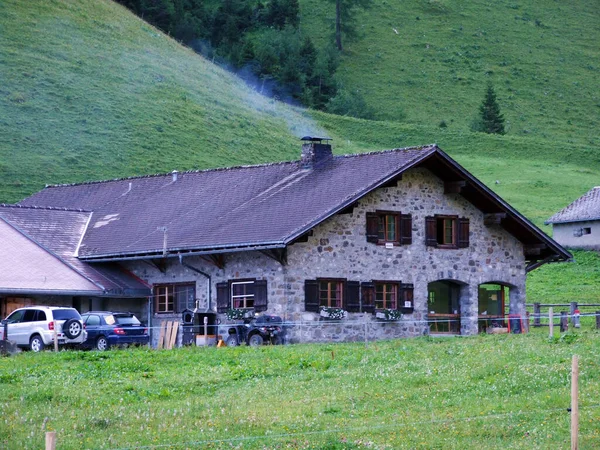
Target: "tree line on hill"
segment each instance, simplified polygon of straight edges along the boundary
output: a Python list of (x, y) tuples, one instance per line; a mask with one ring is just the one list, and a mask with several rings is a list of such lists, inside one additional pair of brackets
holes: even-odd
[(284, 101), (337, 114), (365, 118), (373, 118), (373, 110), (368, 107), (360, 92), (347, 90), (336, 77), (343, 36), (351, 38), (354, 34), (352, 16), (357, 7), (366, 7), (371, 0), (329, 0), (335, 7), (336, 18), (334, 38), (331, 43), (318, 48), (310, 37), (300, 29), (300, 10), (298, 0), (116, 0), (142, 18), (216, 63), (230, 69), (263, 94)]

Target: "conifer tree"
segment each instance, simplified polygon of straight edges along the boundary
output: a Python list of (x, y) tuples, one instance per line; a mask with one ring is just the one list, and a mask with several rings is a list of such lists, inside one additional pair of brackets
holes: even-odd
[(491, 83), (489, 83), (484, 100), (479, 109), (480, 111), (480, 131), (481, 131), (491, 134), (505, 134), (505, 129), (504, 124), (505, 120), (497, 101), (495, 92)]

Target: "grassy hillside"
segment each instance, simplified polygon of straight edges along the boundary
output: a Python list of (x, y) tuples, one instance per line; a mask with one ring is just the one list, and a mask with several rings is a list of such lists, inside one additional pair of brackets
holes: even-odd
[(295, 158), (298, 146), (294, 136), (304, 134), (316, 127), (288, 108), (258, 96), (237, 79), (173, 41), (120, 6), (108, 0), (90, 2), (85, 0), (29, 1), (10, 0), (0, 2), (0, 168), (3, 182), (0, 188), (0, 201), (15, 201), (49, 183), (87, 180), (203, 167), (253, 163)]
[[(348, 88), (361, 91), (370, 105), (377, 109), (379, 117), (394, 120), (403, 119), (410, 123), (438, 126), (442, 120), (452, 129), (467, 130), (483, 98), (487, 81), (493, 82), (511, 134), (552, 138), (564, 142), (576, 142), (597, 148), (600, 144), (597, 131), (600, 125), (600, 29), (597, 25), (600, 8), (599, 2), (584, 0), (565, 2), (547, 0), (513, 1), (408, 0), (402, 1), (373, 0), (371, 8), (358, 14), (356, 22), (362, 38), (355, 42), (347, 42), (339, 73)], [(334, 8), (331, 3), (317, 0), (302, 0), (303, 26), (322, 40), (330, 39)]]
[(581, 449), (599, 448), (600, 348), (599, 333), (585, 326), (575, 335), (571, 333), (549, 342), (546, 329), (537, 329), (531, 334), (439, 339), (422, 338), (363, 344), (311, 345), (222, 348), (186, 348), (169, 351), (146, 350), (95, 352), (28, 353), (0, 360), (0, 402), (3, 418), (0, 422), (0, 448), (43, 448), (44, 431), (57, 431), (59, 449), (191, 448), (296, 449), (483, 449), (568, 449), (570, 440), (570, 374), (572, 354), (580, 355), (579, 401), (580, 427), (579, 441)]

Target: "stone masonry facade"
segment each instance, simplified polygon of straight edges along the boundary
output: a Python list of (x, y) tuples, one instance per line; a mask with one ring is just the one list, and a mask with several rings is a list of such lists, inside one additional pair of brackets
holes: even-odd
[[(225, 255), (223, 270), (202, 256), (186, 256), (185, 263), (212, 277), (210, 289), (206, 277), (182, 265), (178, 258), (171, 258), (162, 272), (150, 263), (141, 261), (123, 263), (134, 274), (153, 285), (186, 282), (195, 283), (200, 307), (216, 310), (216, 283), (242, 279), (267, 279), (268, 314), (280, 315), (289, 324), (287, 342), (336, 342), (385, 339), (428, 334), (428, 284), (437, 281), (449, 281), (459, 286), (460, 315), (460, 331), (464, 336), (478, 333), (478, 287), (485, 283), (502, 284), (510, 289), (510, 314), (524, 314), (526, 267), (522, 243), (498, 225), (485, 226), (483, 213), (458, 194), (444, 194), (444, 182), (422, 167), (405, 171), (396, 186), (376, 189), (362, 198), (350, 213), (335, 215), (314, 228), (307, 242), (298, 242), (288, 247), (286, 266), (260, 252), (240, 252)], [(319, 314), (305, 311), (304, 280), (320, 278), (343, 278), (349, 281), (368, 282), (375, 280), (399, 280), (414, 285), (414, 312), (395, 322), (381, 322), (371, 313), (350, 313), (339, 322), (319, 321)], [(377, 210), (395, 211), (412, 215), (412, 245), (395, 245), (392, 249), (366, 241), (366, 214)], [(469, 248), (445, 249), (425, 246), (425, 217), (437, 214), (452, 215), (469, 218)], [(156, 327), (164, 320), (181, 319), (179, 314), (153, 314), (151, 326)], [(220, 315), (221, 322), (226, 322), (225, 316)]]

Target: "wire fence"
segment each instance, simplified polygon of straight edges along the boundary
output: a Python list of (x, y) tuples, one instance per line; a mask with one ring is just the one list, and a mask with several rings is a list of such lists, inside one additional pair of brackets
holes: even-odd
[[(256, 436), (241, 436), (223, 439), (207, 439), (173, 443), (164, 443), (156, 445), (114, 448), (113, 450), (156, 449), (162, 448), (207, 446), (213, 444), (232, 444), (263, 440), (275, 440), (296, 439), (317, 436), (337, 434), (367, 433), (371, 434), (409, 427), (445, 424), (459, 422), (476, 422), (532, 415), (543, 413), (570, 413), (568, 408), (551, 408), (549, 409), (542, 409), (488, 414), (475, 416), (468, 416), (408, 422), (395, 422), (391, 424), (386, 424), (357, 427), (349, 427), (320, 430), (305, 431), (290, 433), (267, 433)], [(580, 411), (590, 410), (600, 407), (600, 403), (584, 406), (579, 406)]]

